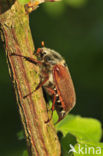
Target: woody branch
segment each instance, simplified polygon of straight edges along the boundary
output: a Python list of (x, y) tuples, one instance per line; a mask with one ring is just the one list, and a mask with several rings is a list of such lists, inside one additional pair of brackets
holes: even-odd
[[(34, 156), (35, 155), (42, 156), (40, 155), (47, 156), (59, 156), (60, 154), (60, 147), (58, 139), (53, 125), (52, 122), (50, 122), (46, 124), (45, 123), (48, 119), (48, 115), (46, 109), (46, 105), (42, 94), (42, 90), (40, 89), (36, 92), (24, 99), (23, 100), (23, 96), (30, 92), (36, 87), (39, 82), (39, 78), (38, 74), (39, 70), (38, 67), (31, 64), (24, 60), (20, 57), (10, 56), (11, 52), (15, 52), (19, 54), (31, 57), (34, 57), (32, 56), (34, 49), (34, 47), (31, 35), (31, 33), (29, 25), (29, 17), (25, 11), (24, 5), (20, 5), (18, 1), (1, 0), (0, 3), (0, 14), (1, 34), (1, 38), (3, 38), (4, 36), (3, 43), (5, 40), (5, 48), (6, 56), (8, 64), (9, 73), (11, 77), (13, 83), (20, 114), (26, 137), (28, 150), (30, 155)], [(6, 5), (3, 4), (5, 3)]]

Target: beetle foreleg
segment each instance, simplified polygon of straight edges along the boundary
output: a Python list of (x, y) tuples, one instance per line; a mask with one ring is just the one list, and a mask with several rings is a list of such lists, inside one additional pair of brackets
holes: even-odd
[(11, 53), (10, 56), (18, 56), (24, 58), (25, 60), (34, 64), (42, 64), (42, 62), (30, 57), (28, 57), (15, 53)]
[(50, 78), (47, 76), (44, 80), (44, 81), (39, 83), (35, 90), (35, 91), (42, 87), (48, 80)]
[(24, 98), (25, 98), (30, 95), (36, 91), (40, 88), (48, 81), (49, 77), (46, 77), (43, 82), (40, 82), (36, 88), (36, 89), (31, 92), (23, 97)]

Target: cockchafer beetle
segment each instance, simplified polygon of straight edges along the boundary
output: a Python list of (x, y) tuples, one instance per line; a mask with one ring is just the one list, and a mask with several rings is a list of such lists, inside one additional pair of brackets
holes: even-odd
[[(53, 100), (52, 109), (51, 107), (52, 112), (52, 114), (55, 109), (57, 112), (59, 117), (58, 122), (64, 118), (70, 111), (74, 106), (76, 101), (76, 96), (74, 87), (70, 73), (65, 61), (61, 55), (57, 52), (51, 49), (44, 47), (44, 42), (42, 42), (42, 47), (37, 49), (36, 53), (37, 59), (32, 58), (20, 55), (16, 53), (12, 53), (11, 55), (22, 57), (26, 60), (35, 64), (39, 65), (40, 69), (40, 80), (41, 80), (39, 84), (36, 88), (35, 90), (23, 97), (25, 98), (30, 95), (37, 90), (43, 86), (43, 87), (47, 93), (51, 96), (53, 96)], [(47, 120), (50, 121), (50, 119)], [(52, 118), (52, 115), (51, 116)]]

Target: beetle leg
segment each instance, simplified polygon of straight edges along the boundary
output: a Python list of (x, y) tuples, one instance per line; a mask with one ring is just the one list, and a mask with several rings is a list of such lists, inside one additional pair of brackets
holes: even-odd
[(30, 95), (36, 91), (40, 88), (48, 81), (49, 77), (47, 76), (44, 80), (44, 81), (39, 83), (35, 90), (34, 90), (28, 94), (23, 97), (24, 98), (25, 98)]
[(50, 78), (47, 76), (44, 80), (44, 81), (39, 83), (35, 90), (35, 91), (42, 87), (48, 80)]
[(52, 111), (53, 112), (55, 108), (56, 96), (56, 94), (54, 94), (52, 107), (51, 109)]
[(51, 117), (46, 121), (44, 122), (47, 123), (52, 119), (54, 109), (55, 109), (56, 96), (56, 94), (54, 90), (52, 88), (46, 87), (46, 88), (51, 94), (52, 96), (53, 94), (53, 101), (52, 108), (50, 109), (52, 112)]
[(28, 57), (15, 53), (11, 53), (10, 56), (18, 56), (23, 58), (27, 61), (28, 61), (34, 64), (42, 64), (42, 62), (30, 57)]
[(53, 102), (51, 110), (54, 111), (55, 107), (56, 98), (56, 94), (54, 90), (52, 88), (46, 87), (46, 88), (51, 94), (52, 96), (53, 94)]

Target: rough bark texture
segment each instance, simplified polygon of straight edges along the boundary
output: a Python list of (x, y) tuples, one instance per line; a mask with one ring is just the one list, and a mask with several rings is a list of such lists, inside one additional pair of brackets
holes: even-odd
[(15, 91), (20, 114), (23, 125), (24, 128), (27, 141), (27, 145), (29, 150), (29, 154), (33, 156), (35, 155), (38, 156), (59, 156), (60, 154), (60, 146), (56, 132), (52, 123), (53, 122), (46, 123), (44, 122), (48, 120), (48, 116), (45, 102), (42, 94), (42, 90), (40, 89), (31, 95), (24, 99), (23, 100), (23, 96), (32, 91), (37, 85), (39, 81), (38, 73), (39, 71), (38, 67), (26, 61), (22, 58), (14, 56), (9, 55), (13, 52), (27, 56), (33, 57), (33, 53), (34, 49), (33, 43), (29, 26), (29, 18), (27, 14), (25, 12), (24, 6), (19, 4), (17, 0), (15, 3), (11, 0), (1, 0), (0, 3), (0, 15), (1, 33), (1, 37), (3, 41), (5, 44), (6, 53), (10, 76), (11, 76)]

